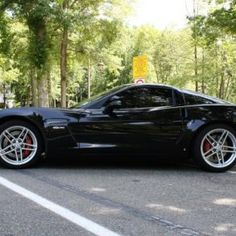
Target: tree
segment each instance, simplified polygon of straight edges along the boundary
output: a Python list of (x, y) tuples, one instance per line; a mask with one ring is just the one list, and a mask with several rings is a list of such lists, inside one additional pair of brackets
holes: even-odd
[[(87, 34), (91, 36), (84, 40), (89, 40), (82, 43), (87, 45), (90, 40), (90, 48), (92, 48), (92, 41), (96, 41), (96, 32), (100, 35), (101, 25), (99, 22), (103, 22), (104, 26), (106, 26), (108, 22), (115, 18), (111, 13), (111, 7), (115, 9), (117, 5), (123, 7), (123, 0), (95, 0), (78, 1), (66, 0), (61, 1), (57, 0), (58, 8), (58, 13), (56, 18), (59, 28), (61, 32), (60, 54), (61, 86), (61, 103), (62, 107), (66, 107), (66, 97), (68, 78), (67, 79), (68, 69), (68, 49), (70, 49), (69, 41), (76, 29), (78, 34)], [(87, 54), (88, 82), (88, 97), (90, 97), (90, 86), (92, 65), (91, 64), (92, 57), (91, 59), (93, 53), (85, 50)], [(95, 40), (91, 40), (93, 36)], [(83, 39), (83, 36), (78, 36)]]
[[(32, 90), (36, 93), (36, 82), (38, 82), (38, 98), (35, 102), (38, 100), (38, 104), (32, 104), (35, 105), (44, 106), (48, 106), (47, 77), (47, 62), (49, 51), (49, 41), (47, 31), (47, 21), (50, 16), (51, 12), (51, 1), (43, 0), (29, 0), (25, 1), (21, 0), (11, 0), (9, 1), (4, 1), (1, 5), (1, 9), (5, 11), (10, 11), (12, 15), (21, 19), (25, 20), (26, 23), (29, 29), (29, 55), (31, 59), (32, 67), (35, 67), (35, 72), (37, 76), (34, 80), (32, 84), (33, 88)], [(37, 97), (37, 93), (33, 95)]]

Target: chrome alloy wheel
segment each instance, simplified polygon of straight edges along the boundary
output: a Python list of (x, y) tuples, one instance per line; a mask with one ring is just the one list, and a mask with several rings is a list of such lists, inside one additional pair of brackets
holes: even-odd
[(223, 128), (217, 128), (219, 129), (214, 129), (210, 131), (203, 137), (200, 148), (201, 148), (201, 154), (205, 162), (209, 165), (215, 168), (222, 168), (226, 167), (230, 165), (235, 161), (236, 157), (236, 139), (234, 135), (228, 130)]
[(2, 131), (0, 135), (0, 155), (3, 160), (7, 163), (12, 165), (17, 166), (23, 165), (31, 161), (34, 157), (36, 153), (38, 148), (38, 144), (37, 139), (35, 135), (30, 129), (23, 126), (12, 126)]

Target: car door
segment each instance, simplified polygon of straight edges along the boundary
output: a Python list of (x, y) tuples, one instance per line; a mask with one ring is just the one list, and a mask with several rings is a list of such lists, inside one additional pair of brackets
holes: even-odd
[(78, 130), (74, 135), (79, 143), (81, 149), (98, 150), (106, 150), (110, 151), (110, 149), (127, 152), (146, 153), (158, 153), (163, 154), (168, 153), (171, 148), (175, 148), (176, 141), (180, 135), (182, 128), (182, 120), (180, 110), (174, 107), (174, 99), (172, 89), (158, 86), (139, 86), (135, 87), (130, 87), (114, 95), (119, 99), (121, 103), (119, 107), (115, 107), (112, 112), (108, 114), (104, 112), (104, 108), (109, 104), (111, 97), (99, 108), (90, 110), (88, 113), (80, 118)]
[(130, 150), (134, 149), (134, 152), (145, 154), (150, 153), (165, 155), (171, 154), (174, 152), (179, 151), (178, 142), (181, 137), (182, 131), (182, 116), (180, 108), (175, 106), (175, 94), (173, 89), (163, 86), (144, 85), (136, 88), (128, 89), (117, 95), (121, 98), (122, 107), (114, 111), (119, 120), (124, 120), (128, 121), (125, 128), (127, 133), (124, 139), (123, 139)]

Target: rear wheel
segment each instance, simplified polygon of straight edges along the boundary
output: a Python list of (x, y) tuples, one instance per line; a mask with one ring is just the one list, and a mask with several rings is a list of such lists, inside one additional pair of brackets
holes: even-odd
[(42, 144), (41, 140), (41, 136), (35, 128), (35, 127), (28, 123), (23, 121), (10, 121), (3, 124), (0, 128), (0, 160), (4, 166), (11, 168), (24, 168), (32, 166), (40, 157)]
[(224, 125), (211, 125), (202, 130), (197, 137), (195, 141), (194, 148), (194, 152), (196, 160), (200, 166), (204, 169), (209, 171), (220, 172), (228, 170), (236, 164), (236, 133), (231, 127)]

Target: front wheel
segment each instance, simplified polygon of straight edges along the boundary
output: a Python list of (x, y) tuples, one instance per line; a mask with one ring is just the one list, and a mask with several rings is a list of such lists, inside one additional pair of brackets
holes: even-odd
[(34, 126), (23, 121), (9, 121), (0, 126), (0, 160), (4, 166), (17, 169), (20, 168), (24, 168), (32, 166), (40, 157), (41, 153), (41, 140), (40, 135)]
[(210, 171), (218, 172), (222, 172), (227, 170), (233, 167), (236, 163), (236, 133), (231, 127), (224, 125), (212, 125), (203, 129), (198, 135), (195, 141), (194, 146), (194, 150), (195, 158), (199, 165), (204, 169)]

